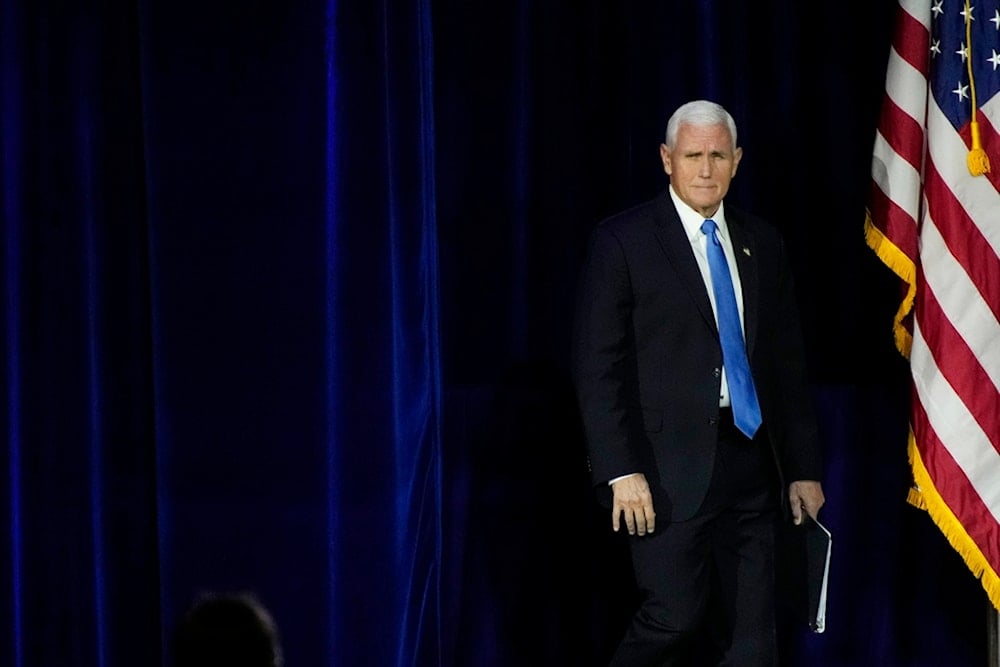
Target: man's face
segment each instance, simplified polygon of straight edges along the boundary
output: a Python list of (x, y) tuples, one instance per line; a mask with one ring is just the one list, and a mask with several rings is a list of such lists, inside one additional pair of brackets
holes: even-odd
[(682, 201), (707, 218), (714, 215), (727, 192), (732, 179), (735, 175), (743, 150), (734, 147), (727, 127), (723, 124), (704, 126), (682, 124), (678, 129), (675, 145), (671, 150), (664, 143), (660, 149), (664, 168), (675, 191)]

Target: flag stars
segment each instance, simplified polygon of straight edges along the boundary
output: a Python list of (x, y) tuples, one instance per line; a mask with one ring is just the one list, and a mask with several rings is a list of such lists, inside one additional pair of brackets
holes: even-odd
[(942, 54), (940, 46), (940, 39), (937, 40), (933, 40), (930, 47), (930, 50), (932, 58)]
[(975, 7), (970, 5), (968, 8), (968, 15), (964, 7), (960, 13), (964, 19), (962, 20), (968, 19), (969, 21), (973, 21), (976, 19), (972, 16), (973, 10), (974, 12)]
[(962, 42), (961, 47), (958, 51), (954, 52), (959, 55), (964, 63), (968, 55), (968, 50), (964, 42), (963, 44)]
[(954, 90), (950, 92), (956, 94), (959, 100), (959, 101), (970, 98), (968, 92), (969, 90), (969, 85), (963, 85), (960, 81), (958, 87)]
[(994, 17), (989, 20), (994, 23), (996, 27), (996, 30), (1000, 31), (1000, 9), (995, 10)]
[(997, 70), (998, 66), (1000, 66), (1000, 54), (996, 50), (992, 50), (992, 56), (986, 60), (993, 65), (993, 71)]
[(931, 10), (935, 14), (935, 18), (943, 13), (943, 0), (936, 0)]

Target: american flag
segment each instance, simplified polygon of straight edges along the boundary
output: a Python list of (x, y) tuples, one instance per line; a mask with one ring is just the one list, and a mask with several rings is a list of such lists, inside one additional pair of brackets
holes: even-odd
[(912, 381), (909, 454), (914, 483), (908, 501), (924, 509), (981, 582), (995, 608), (1000, 608), (1000, 306), (1000, 42), (1000, 0), (900, 0), (887, 72), (885, 95), (873, 152), (872, 184), (865, 230), (867, 243), (903, 282), (904, 294), (893, 325), (897, 347), (908, 358)]

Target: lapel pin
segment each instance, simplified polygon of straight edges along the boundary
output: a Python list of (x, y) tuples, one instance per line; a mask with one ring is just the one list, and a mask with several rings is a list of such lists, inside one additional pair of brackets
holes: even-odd
[(747, 256), (751, 256), (751, 252), (749, 248), (747, 247), (743, 247), (743, 251)]

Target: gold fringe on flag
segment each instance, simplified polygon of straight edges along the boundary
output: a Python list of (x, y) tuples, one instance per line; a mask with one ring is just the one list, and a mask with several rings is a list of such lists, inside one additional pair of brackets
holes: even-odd
[(887, 267), (891, 269), (907, 286), (907, 291), (894, 317), (893, 330), (896, 347), (903, 356), (908, 359), (912, 345), (912, 335), (903, 322), (913, 308), (916, 290), (915, 279), (916, 274), (914, 261), (895, 245), (873, 222), (870, 212), (867, 208), (864, 230), (866, 243)]
[(912, 506), (926, 511), (953, 548), (959, 553), (974, 576), (979, 578), (988, 597), (995, 608), (1000, 609), (1000, 578), (980, 549), (939, 494), (923, 462), (911, 429), (909, 436), (908, 452), (914, 479), (914, 486), (910, 489), (907, 500)]

